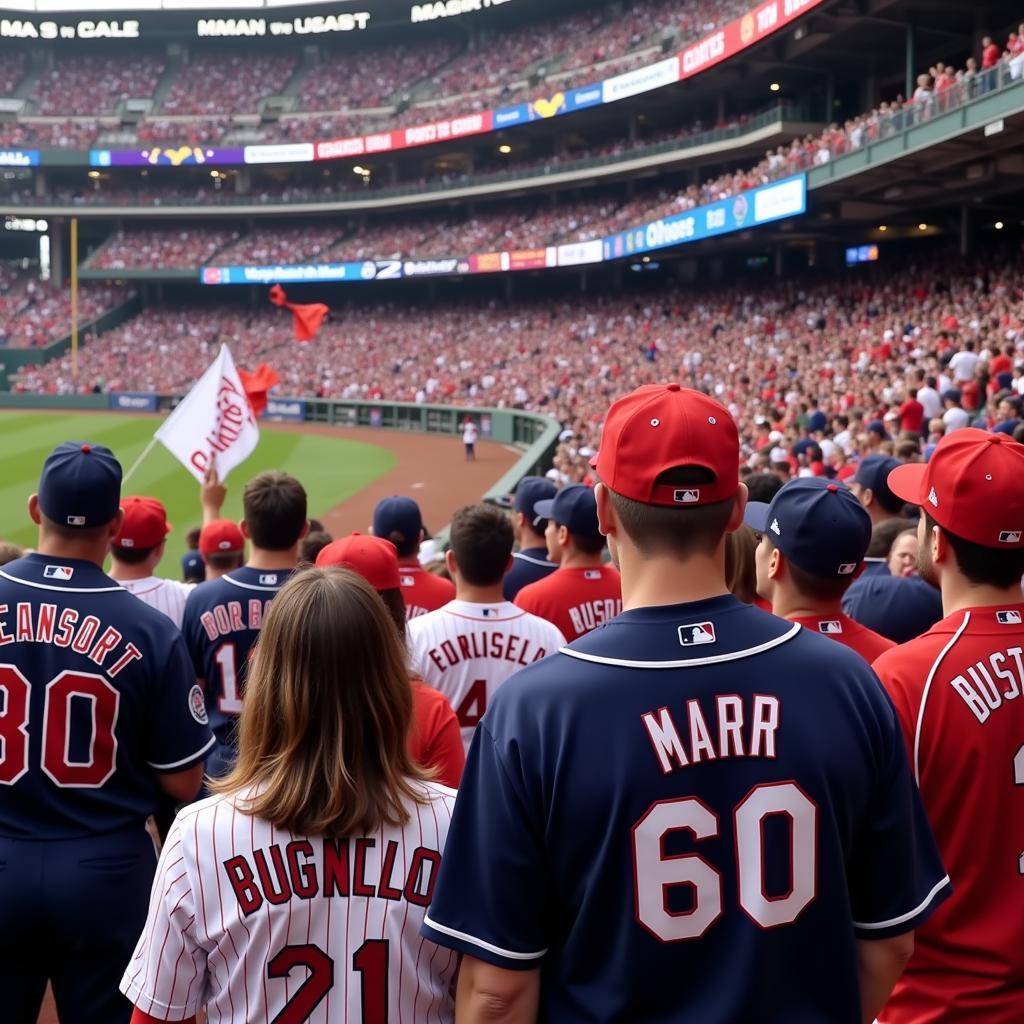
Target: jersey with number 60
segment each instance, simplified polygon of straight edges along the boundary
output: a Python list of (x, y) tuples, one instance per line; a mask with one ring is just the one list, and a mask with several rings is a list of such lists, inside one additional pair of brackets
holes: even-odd
[(249, 657), (273, 598), (292, 574), (294, 570), (261, 570), (244, 566), (220, 578), (200, 584), (190, 594), (185, 607), (182, 631), (194, 664), (196, 675), (205, 681), (206, 704), (217, 745), (207, 764), (207, 773), (214, 776), (224, 774), (233, 764), (235, 747), (235, 725), (241, 709)]
[(211, 797), (183, 810), (170, 830), (156, 874), (147, 924), (120, 988), (140, 1010), (162, 1020), (182, 1020), (206, 1006), (210, 1022), (237, 1024), (266, 1021), (288, 1024), (343, 1022), (350, 1024), (450, 1024), (454, 1015), (450, 989), (457, 962), (456, 954), (420, 937), (419, 930), (434, 889), (455, 797), (454, 790), (425, 783), (422, 803), (407, 803), (408, 821), (403, 827), (384, 826), (370, 835), (333, 838), (292, 835), (241, 811), (238, 797)]
[(0, 836), (38, 840), (64, 840), (142, 826), (159, 802), (158, 772), (177, 773), (203, 760), (213, 744), (203, 703), (180, 633), (165, 615), (144, 605), (91, 562), (33, 554), (0, 568)]
[(458, 718), (467, 751), (476, 727), (498, 687), (514, 672), (555, 652), (564, 644), (565, 638), (554, 625), (507, 602), (489, 605), (453, 600), (435, 611), (408, 620), (407, 631), (413, 670), (425, 682), (445, 695)]
[(542, 1020), (728, 1024), (752, 1021), (860, 1024), (856, 940), (912, 931), (950, 888), (912, 780), (896, 715), (876, 677), (857, 653), (725, 595), (693, 604), (631, 609), (558, 653), (518, 674), (500, 688), (476, 732), (462, 781), (435, 899), (424, 922), (427, 938), (503, 968), (540, 968)]

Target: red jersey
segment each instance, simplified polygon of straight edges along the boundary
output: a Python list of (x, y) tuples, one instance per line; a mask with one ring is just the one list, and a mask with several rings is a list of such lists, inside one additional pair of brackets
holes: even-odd
[(455, 598), (455, 585), (449, 580), (426, 571), (417, 565), (403, 565), (399, 565), (401, 591), (405, 602), (407, 619), (411, 619), (438, 609)]
[(1001, 50), (994, 42), (984, 48), (982, 52), (982, 70), (987, 70), (993, 67), (998, 63), (1001, 56)]
[(917, 399), (907, 399), (900, 406), (898, 412), (900, 420), (900, 430), (917, 434), (921, 433), (924, 417), (924, 407)]
[(798, 622), (812, 632), (826, 636), (850, 648), (860, 655), (870, 664), (888, 650), (896, 646), (894, 642), (866, 627), (844, 614), (839, 614), (832, 617), (809, 616), (805, 617), (790, 617), (790, 621)]
[(560, 568), (548, 576), (521, 589), (514, 602), (517, 606), (556, 625), (570, 643), (618, 615), (622, 610), (621, 583), (618, 571), (610, 565), (590, 568)]
[(894, 703), (902, 725), (913, 769), (953, 888), (952, 895), (916, 933), (916, 950), (879, 1020), (885, 1024), (967, 1023), (1018, 1024), (1024, 1019), (1024, 696), (1024, 603), (963, 609), (947, 616), (927, 632), (885, 654), (873, 665)]
[(437, 773), (434, 781), (454, 789), (458, 788), (465, 763), (465, 753), (458, 720), (445, 696), (419, 679), (412, 679), (413, 703), (413, 721), (408, 743), (409, 754), (416, 763), (422, 767), (435, 769)]

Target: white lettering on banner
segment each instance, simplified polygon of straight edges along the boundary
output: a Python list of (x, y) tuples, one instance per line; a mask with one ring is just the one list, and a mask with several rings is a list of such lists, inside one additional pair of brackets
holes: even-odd
[(724, 56), (726, 48), (724, 31), (719, 31), (700, 41), (683, 51), (683, 75), (690, 75), (701, 69), (705, 65)]
[(562, 267), (573, 266), (601, 262), (603, 258), (603, 247), (601, 239), (595, 239), (584, 242), (564, 244), (557, 247), (557, 264)]
[(390, 131), (365, 137), (366, 152), (371, 153), (388, 151), (392, 149), (392, 135)]
[(692, 215), (675, 220), (658, 220), (647, 225), (645, 233), (646, 244), (648, 248), (656, 248), (670, 245), (693, 238), (695, 234), (696, 222)]
[(345, 280), (350, 278), (345, 264), (320, 264), (318, 265), (282, 265), (247, 267), (241, 268), (245, 283), (257, 283), (304, 282)]
[(316, 150), (317, 159), (331, 159), (363, 155), (366, 150), (366, 140), (361, 137), (355, 138), (319, 143)]
[(0, 38), (35, 39), (52, 40), (59, 39), (134, 39), (140, 37), (140, 24), (138, 20), (110, 21), (85, 20), (70, 24), (61, 24), (51, 21), (44, 21), (37, 24), (31, 21), (16, 19), (0, 19)]
[(778, 8), (777, 3), (773, 2), (764, 6), (756, 11), (756, 17), (757, 31), (759, 34), (770, 31), (778, 24)]
[(664, 60), (606, 80), (602, 85), (604, 102), (611, 102), (640, 94), (679, 81), (679, 59), (677, 55)]
[(201, 483), (208, 466), (215, 465), (222, 480), (255, 449), (259, 438), (259, 431), (228, 347), (223, 344), (217, 358), (155, 433), (156, 438), (181, 462), (197, 481)]
[(754, 193), (754, 222), (758, 223), (802, 213), (805, 209), (806, 199), (805, 179), (802, 175), (762, 189)]
[(792, 17), (798, 14), (807, 7), (819, 2), (819, 0), (784, 0), (784, 14), (787, 19)]
[(455, 258), (445, 258), (447, 259), (414, 260), (406, 261), (404, 265), (404, 274), (408, 277), (419, 275), (442, 275), (455, 273), (459, 266), (459, 260)]
[(197, 24), (197, 36), (202, 37), (261, 37), (266, 35), (267, 28), (266, 18), (254, 18), (242, 19), (230, 18), (218, 19), (200, 19)]
[(245, 146), (243, 153), (243, 159), (246, 164), (300, 162), (310, 162), (314, 160), (314, 145), (310, 143), (296, 143), (293, 144), (259, 145)]
[[(4, 150), (0, 152), (0, 166), (17, 167), (25, 167), (32, 166), (32, 160), (28, 153), (18, 150)], [(17, 228), (14, 230), (35, 230), (35, 221), (32, 221), (33, 227), (28, 229), (24, 228)], [(9, 229), (11, 225), (7, 225)]]
[(418, 23), (430, 22), (443, 18), (454, 17), (483, 10), (490, 7), (500, 6), (510, 0), (436, 0), (436, 2), (416, 4), (412, 5), (410, 11), (411, 23)]
[(706, 227), (709, 231), (714, 230), (719, 230), (725, 227), (726, 221), (726, 211), (723, 207), (716, 209), (709, 209), (706, 214)]

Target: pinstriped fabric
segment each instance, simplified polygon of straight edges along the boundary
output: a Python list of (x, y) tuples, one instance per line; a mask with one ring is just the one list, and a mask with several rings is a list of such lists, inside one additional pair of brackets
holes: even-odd
[(175, 581), (154, 577), (149, 577), (144, 579), (118, 581), (120, 585), (146, 604), (170, 618), (179, 629), (181, 629), (185, 605), (192, 586)]

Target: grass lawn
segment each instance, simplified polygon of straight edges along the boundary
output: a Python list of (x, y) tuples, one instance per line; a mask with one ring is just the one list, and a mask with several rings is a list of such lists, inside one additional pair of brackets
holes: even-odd
[[(36, 531), (27, 514), (27, 497), (36, 490), (43, 460), (56, 444), (66, 440), (88, 441), (110, 447), (126, 472), (151, 439), (160, 421), (155, 417), (16, 411), (0, 413), (0, 536), (29, 547), (36, 543)], [(394, 467), (397, 458), (388, 449), (337, 437), (303, 435), (262, 426), (260, 443), (250, 458), (230, 473), (224, 516), (238, 520), (241, 516), (241, 494), (245, 481), (265, 469), (283, 469), (298, 478), (308, 490), (310, 515), (319, 516)], [(124, 494), (155, 496), (164, 503), (174, 529), (168, 538), (167, 554), (158, 571), (165, 576), (177, 579), (186, 531), (201, 522), (197, 483), (179, 462), (158, 443), (125, 486)]]

